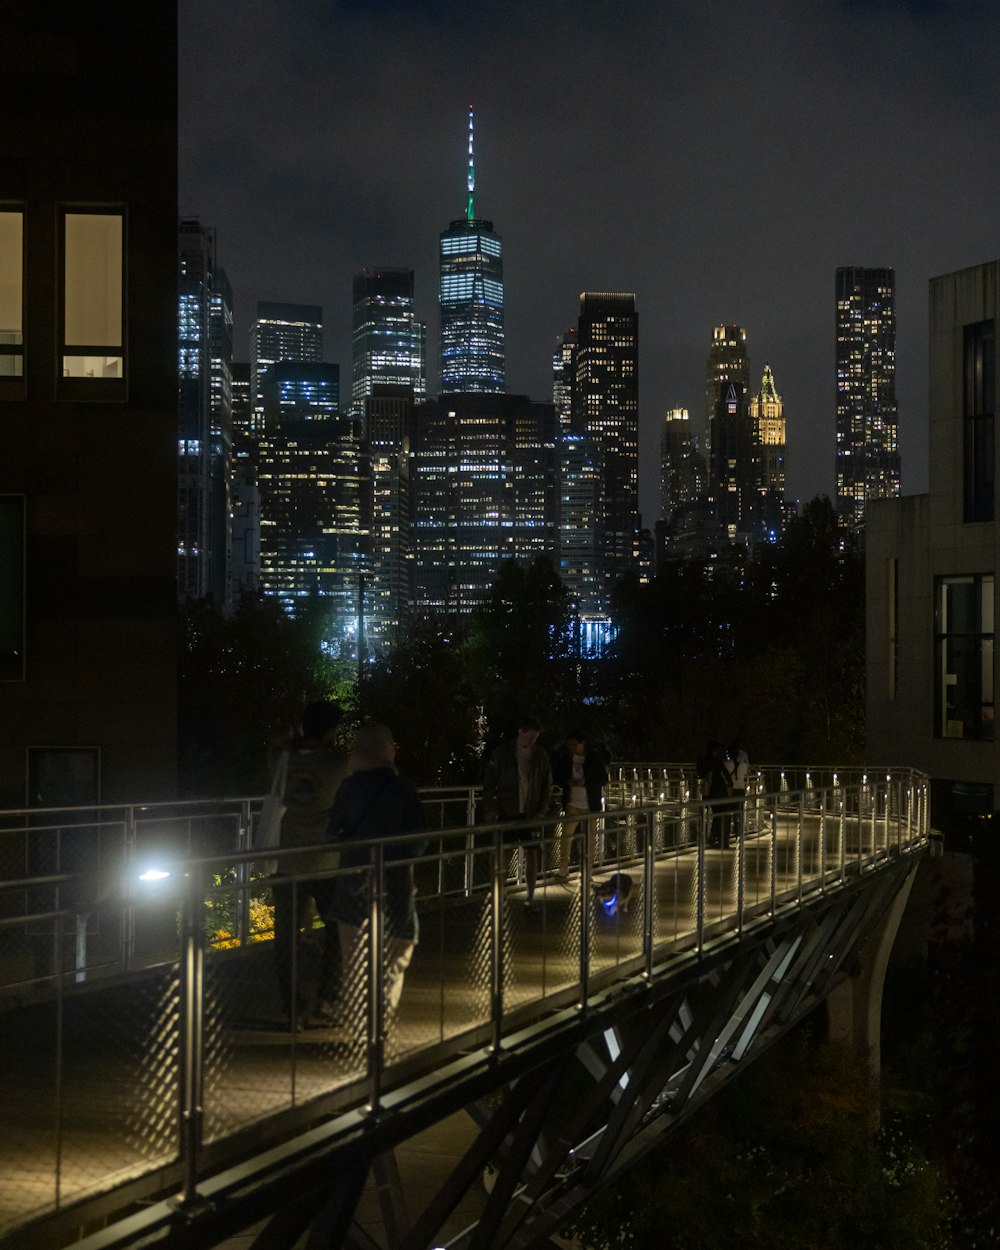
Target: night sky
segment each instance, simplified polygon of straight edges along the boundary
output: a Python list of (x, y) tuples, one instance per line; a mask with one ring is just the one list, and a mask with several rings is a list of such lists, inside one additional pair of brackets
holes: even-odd
[(491, 0), (294, 0), (288, 5), (246, 0), (180, 0), (180, 210), (217, 229), (219, 258), (235, 289), (237, 359), (248, 359), (248, 328), (258, 299), (316, 303), (325, 309), (325, 357), (342, 365), (342, 389), (349, 393), (351, 281), (362, 264), (414, 268), (418, 314), (428, 322), (429, 386), (437, 389), (437, 244), (439, 232), (464, 212), (466, 109), (476, 109), (477, 214), (492, 220), (504, 241), (508, 390), (549, 400), (554, 339), (576, 320), (582, 290), (634, 290), (640, 319), (640, 482), (644, 524), (656, 520), (659, 425), (666, 407), (687, 406), (700, 423), (711, 326), (724, 322), (746, 325), (753, 384), (770, 361), (788, 420), (788, 492), (803, 499), (834, 489), (834, 271), (838, 265), (893, 266), (897, 285), (897, 381), (904, 494), (926, 490), (927, 283), (935, 275), (996, 258), (1000, 249), (1000, 7), (994, 0), (881, 2), (826, 0)]

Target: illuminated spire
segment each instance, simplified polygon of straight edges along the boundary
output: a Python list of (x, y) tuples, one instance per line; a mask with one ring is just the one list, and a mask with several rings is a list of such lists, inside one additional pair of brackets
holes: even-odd
[(771, 366), (765, 362), (761, 388), (761, 398), (765, 401), (778, 402), (779, 398), (776, 392)]
[(475, 181), (473, 144), (473, 110), (471, 105), (468, 114), (469, 121), (467, 191), (468, 189), (467, 218), (470, 224), (474, 219), (474, 203)]

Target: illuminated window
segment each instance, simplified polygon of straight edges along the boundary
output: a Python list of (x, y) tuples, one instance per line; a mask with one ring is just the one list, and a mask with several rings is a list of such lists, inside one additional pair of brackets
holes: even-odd
[(942, 577), (936, 580), (935, 609), (935, 736), (985, 740), (994, 739), (994, 685), (993, 662), (994, 618), (994, 578), (992, 574)]
[(105, 397), (119, 392), (124, 378), (124, 220), (122, 212), (68, 212), (64, 216), (62, 376), (70, 385), (70, 397), (87, 397), (88, 392)]
[(2, 209), (0, 213), (0, 379), (21, 377), (23, 372), (23, 214), (20, 210)]
[(25, 643), (24, 590), (25, 506), (24, 496), (0, 496), (0, 680), (24, 681), (24, 649)]

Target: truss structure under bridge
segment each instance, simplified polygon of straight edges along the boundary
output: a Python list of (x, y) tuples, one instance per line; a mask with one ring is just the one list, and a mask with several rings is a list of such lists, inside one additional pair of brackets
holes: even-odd
[[(518, 861), (499, 827), (461, 825), (370, 845), (369, 864), (349, 870), (367, 915), (341, 976), (337, 1019), (329, 1023), (283, 1014), (279, 982), (302, 1004), (324, 974), (325, 926), (308, 911), (318, 878), (328, 886), (350, 875), (344, 867), (306, 876), (288, 851), (267, 877), (251, 846), (254, 800), (184, 811), (0, 813), (0, 1128), (0, 1247), (208, 1247), (263, 1221), (255, 1247), (405, 1247), (543, 1246), (595, 1190), (613, 1179), (759, 1050), (865, 967), (873, 994), (913, 872), (928, 843), (927, 778), (904, 769), (767, 788), (764, 777), (742, 809), (693, 802), (682, 770), (662, 771), (655, 794), (631, 792), (578, 828), (570, 881), (558, 881), (560, 820), (536, 830), (546, 857), (534, 908), (526, 908)], [(421, 934), (397, 999), (385, 904), (389, 875), (413, 870)], [(441, 1176), (418, 1187), (405, 1175), (406, 1144), (458, 1113), (471, 1130)], [(277, 967), (272, 906), (276, 887), (292, 907), (294, 939)], [(37, 872), (43, 845), (61, 860)], [(437, 791), (424, 797), (432, 813), (443, 800)]]

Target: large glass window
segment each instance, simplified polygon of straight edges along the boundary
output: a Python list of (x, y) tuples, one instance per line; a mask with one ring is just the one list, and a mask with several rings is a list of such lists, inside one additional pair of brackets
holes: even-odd
[(993, 320), (964, 326), (963, 376), (964, 471), (964, 521), (993, 521), (995, 492), (995, 328)]
[(0, 495), (0, 680), (24, 680), (24, 645), (25, 641), (24, 602), (25, 501), (23, 496)]
[(994, 625), (994, 576), (989, 574), (943, 577), (936, 580), (935, 736), (991, 740), (994, 736), (994, 685), (993, 662)]
[(19, 377), (23, 374), (23, 214), (21, 210), (0, 209), (0, 378)]
[(64, 378), (119, 380), (124, 377), (123, 217), (120, 212), (68, 212), (64, 215), (64, 289), (62, 370)]

